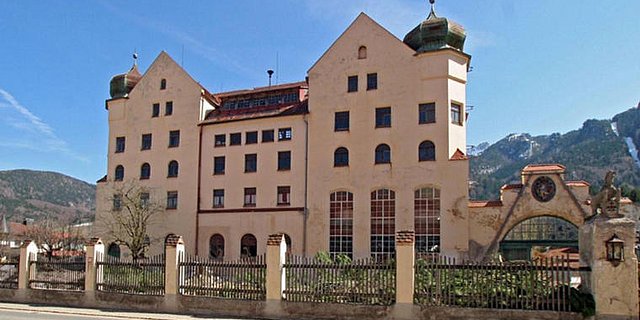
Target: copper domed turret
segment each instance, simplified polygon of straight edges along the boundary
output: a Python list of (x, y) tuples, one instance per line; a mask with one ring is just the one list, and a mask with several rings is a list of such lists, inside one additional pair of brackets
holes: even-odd
[(128, 95), (142, 77), (141, 73), (138, 71), (137, 62), (137, 54), (134, 54), (134, 64), (130, 70), (126, 73), (117, 75), (112, 78), (110, 82), (110, 95), (112, 99), (118, 98), (127, 97)]
[(437, 17), (435, 13), (434, 6), (435, 0), (430, 0), (431, 6), (431, 11), (427, 19), (407, 34), (404, 39), (403, 42), (419, 53), (431, 51), (446, 48), (452, 48), (463, 51), (464, 43), (466, 36), (465, 30), (462, 26), (451, 20), (441, 17)]

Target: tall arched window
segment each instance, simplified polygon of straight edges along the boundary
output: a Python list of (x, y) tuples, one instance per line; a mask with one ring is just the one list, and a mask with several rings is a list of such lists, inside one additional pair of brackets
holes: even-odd
[(166, 88), (167, 83), (166, 79), (161, 79), (160, 88), (160, 90), (165, 90)]
[(379, 189), (371, 193), (371, 234), (370, 238), (371, 252), (372, 257), (383, 260), (395, 256), (395, 192), (388, 189)]
[(219, 234), (215, 234), (211, 236), (209, 243), (209, 257), (212, 259), (218, 259), (222, 260), (224, 256), (225, 244), (224, 237)]
[(254, 235), (250, 234), (245, 234), (241, 239), (241, 250), (240, 254), (242, 258), (251, 257), (256, 257), (257, 255), (257, 241)]
[(330, 227), (329, 250), (330, 254), (334, 256), (340, 254), (345, 254), (352, 258), (353, 252), (353, 193), (346, 191), (338, 191), (330, 194)]
[(386, 144), (381, 144), (376, 147), (375, 152), (375, 163), (377, 164), (386, 163), (390, 163), (391, 161), (391, 152), (390, 147)]
[(428, 187), (415, 190), (414, 195), (414, 221), (416, 252), (427, 253), (425, 252), (435, 253), (440, 252), (440, 191), (438, 188)]
[(150, 178), (151, 170), (150, 166), (148, 163), (144, 163), (141, 167), (140, 175), (140, 179), (148, 179)]
[(124, 178), (124, 167), (121, 165), (117, 165), (115, 169), (115, 175), (114, 180), (117, 181), (122, 181)]
[(178, 176), (179, 166), (177, 161), (173, 160), (170, 163), (169, 161), (168, 170), (168, 177), (176, 177)]
[(366, 59), (367, 57), (367, 47), (365, 46), (360, 46), (358, 50), (358, 59)]
[(343, 147), (340, 147), (335, 150), (334, 155), (334, 166), (337, 167), (344, 166), (348, 166), (349, 164), (349, 150)]
[(435, 159), (435, 146), (433, 142), (429, 141), (423, 141), (419, 146), (419, 161), (434, 161)]
[(111, 243), (108, 248), (107, 253), (108, 256), (111, 257), (119, 259), (121, 254), (119, 245), (115, 243)]

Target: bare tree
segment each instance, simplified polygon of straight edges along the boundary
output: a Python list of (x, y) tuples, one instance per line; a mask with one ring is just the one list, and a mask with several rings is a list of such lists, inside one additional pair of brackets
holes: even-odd
[(155, 221), (159, 214), (164, 213), (164, 208), (159, 201), (152, 201), (150, 198), (150, 190), (144, 186), (132, 182), (122, 184), (115, 188), (113, 193), (110, 197), (112, 205), (102, 222), (106, 232), (116, 243), (127, 246), (134, 260), (144, 257), (146, 249), (150, 244), (148, 233), (149, 226)]
[(45, 253), (49, 260), (54, 256), (55, 252), (66, 250), (70, 251), (79, 249), (80, 245), (84, 243), (86, 238), (79, 228), (68, 222), (57, 220), (49, 217), (47, 218), (36, 222), (26, 227), (24, 234), (27, 238), (36, 242)]

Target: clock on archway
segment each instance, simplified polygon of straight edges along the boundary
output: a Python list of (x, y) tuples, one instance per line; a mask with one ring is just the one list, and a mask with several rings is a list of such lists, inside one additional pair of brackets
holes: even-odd
[(547, 176), (543, 176), (538, 178), (533, 182), (532, 189), (532, 193), (535, 199), (541, 202), (547, 202), (551, 200), (554, 196), (556, 192), (556, 186), (553, 180)]

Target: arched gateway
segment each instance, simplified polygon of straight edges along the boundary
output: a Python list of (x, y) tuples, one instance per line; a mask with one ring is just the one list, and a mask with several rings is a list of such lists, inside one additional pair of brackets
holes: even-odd
[(556, 248), (567, 248), (574, 250), (578, 250), (578, 227), (572, 223), (559, 217), (549, 216), (537, 216), (520, 222), (510, 230), (500, 243), (500, 251), (503, 257), (508, 260), (531, 260), (532, 250), (536, 247), (555, 249)]

